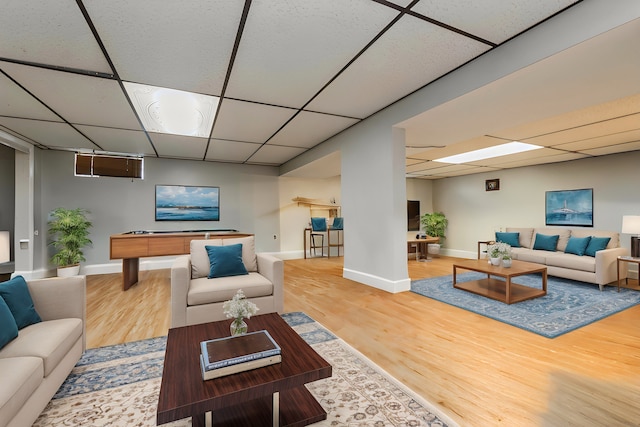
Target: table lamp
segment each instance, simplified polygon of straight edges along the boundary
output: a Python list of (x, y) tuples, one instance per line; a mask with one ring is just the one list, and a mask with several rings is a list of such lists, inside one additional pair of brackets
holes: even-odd
[(0, 231), (0, 264), (10, 262), (10, 235), (9, 231)]
[(640, 216), (623, 215), (622, 224), (622, 234), (631, 234), (631, 256), (635, 258), (640, 256), (640, 240), (638, 236), (640, 235)]

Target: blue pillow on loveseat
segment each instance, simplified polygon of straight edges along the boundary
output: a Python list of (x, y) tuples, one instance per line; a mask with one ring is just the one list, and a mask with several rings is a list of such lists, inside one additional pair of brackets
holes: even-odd
[(17, 276), (7, 281), (0, 284), (0, 297), (4, 299), (12, 314), (19, 330), (32, 324), (41, 322), (42, 321), (35, 309), (34, 304), (25, 279), (21, 276)]
[(589, 244), (591, 237), (585, 237), (581, 238), (575, 237), (570, 237), (568, 241), (567, 245), (565, 249), (565, 253), (576, 254), (574, 255), (583, 256), (585, 253), (586, 249)]
[(520, 232), (496, 232), (495, 234), (497, 242), (502, 242), (508, 244), (513, 248), (520, 247), (519, 242), (519, 238)]
[(559, 239), (559, 235), (547, 235), (536, 233), (535, 241), (533, 249), (535, 250), (556, 251), (557, 243)]
[(607, 246), (610, 240), (610, 237), (598, 237), (592, 236), (588, 245), (585, 251), (585, 255), (595, 257), (597, 251), (604, 250)]

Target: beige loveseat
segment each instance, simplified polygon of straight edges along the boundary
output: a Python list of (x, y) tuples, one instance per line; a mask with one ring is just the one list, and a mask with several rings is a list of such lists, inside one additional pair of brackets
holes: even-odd
[(51, 278), (27, 281), (28, 287), (36, 311), (43, 321), (24, 327), (18, 331), (18, 336), (0, 350), (0, 427), (24, 427), (31, 426), (67, 377), (85, 350), (86, 289), (84, 275), (67, 278)]
[[(512, 253), (513, 259), (547, 265), (547, 274), (555, 276), (599, 285), (601, 291), (605, 285), (612, 284), (617, 281), (617, 256), (628, 256), (628, 249), (620, 247), (619, 235), (617, 232), (601, 231), (585, 228), (568, 229), (570, 228), (543, 227), (539, 228), (506, 228), (507, 233), (519, 233), (519, 247), (512, 247)], [(593, 237), (610, 237), (605, 249), (596, 251), (594, 256), (565, 253), (570, 237), (578, 238)], [(537, 234), (548, 236), (559, 235), (555, 251), (534, 249)], [(621, 279), (627, 278), (627, 269), (620, 272)]]
[[(222, 308), (224, 302), (233, 298), (237, 291), (241, 288), (247, 299), (258, 305), (259, 310), (258, 315), (275, 312), (282, 313), (284, 302), (284, 264), (282, 260), (270, 254), (255, 253), (255, 245), (254, 236), (240, 238), (230, 238), (203, 240), (192, 240), (190, 246), (190, 255), (178, 257), (173, 264), (171, 271), (171, 327), (176, 327), (227, 319)], [(242, 261), (248, 274), (212, 278), (208, 278), (210, 271), (210, 261), (205, 246), (226, 246), (242, 244)]]

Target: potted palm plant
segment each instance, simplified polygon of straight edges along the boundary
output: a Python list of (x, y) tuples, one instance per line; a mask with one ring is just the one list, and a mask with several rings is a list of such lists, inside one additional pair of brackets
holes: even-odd
[(56, 251), (50, 260), (58, 267), (57, 274), (62, 277), (75, 275), (79, 274), (80, 262), (85, 260), (83, 252), (83, 248), (93, 242), (89, 238), (89, 230), (92, 224), (87, 218), (88, 211), (80, 208), (73, 209), (57, 208), (51, 212), (51, 219), (48, 223), (49, 229), (49, 233), (52, 239), (49, 245), (53, 246)]
[(428, 250), (430, 254), (438, 254), (441, 246), (446, 238), (445, 233), (448, 223), (446, 216), (441, 212), (436, 212), (432, 213), (427, 213), (421, 216), (420, 219), (421, 224), (427, 235), (431, 237), (439, 237), (439, 243), (428, 245)]

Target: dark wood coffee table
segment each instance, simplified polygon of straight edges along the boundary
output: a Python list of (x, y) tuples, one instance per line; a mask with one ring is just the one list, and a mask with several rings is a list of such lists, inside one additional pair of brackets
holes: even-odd
[(332, 367), (305, 342), (277, 313), (252, 316), (247, 322), (250, 331), (266, 329), (281, 347), (282, 362), (277, 364), (206, 381), (202, 380), (199, 358), (201, 341), (229, 335), (230, 320), (169, 329), (157, 413), (157, 425), (162, 424), (192, 416), (192, 426), (206, 426), (205, 415), (210, 412), (214, 425), (253, 426), (303, 426), (326, 419), (326, 412), (306, 388), (304, 384), (332, 376)]
[[(453, 266), (453, 284), (454, 288), (460, 289), (509, 304), (515, 303), (534, 298), (546, 295), (547, 291), (547, 271), (546, 266), (522, 261), (513, 260), (511, 267), (507, 268), (500, 266), (494, 266), (488, 263), (486, 259), (480, 260), (467, 260), (455, 262)], [(533, 273), (541, 273), (541, 288), (536, 288), (512, 283), (512, 278)], [(485, 279), (457, 283), (457, 269), (469, 270), (488, 274)], [(499, 280), (490, 276), (505, 278), (505, 280)]]

